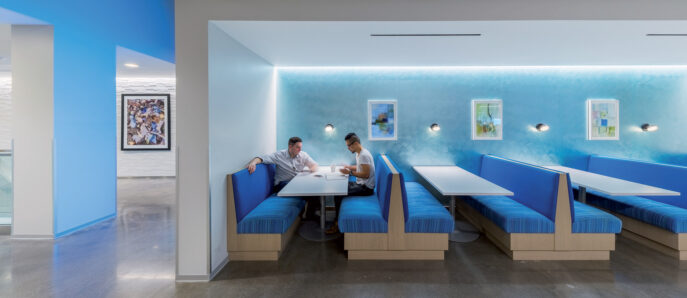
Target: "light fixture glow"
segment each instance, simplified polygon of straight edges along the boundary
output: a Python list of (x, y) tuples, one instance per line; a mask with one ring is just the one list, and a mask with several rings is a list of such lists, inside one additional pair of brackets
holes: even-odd
[(436, 123), (433, 123), (432, 125), (431, 123), (430, 130), (435, 132), (440, 130), (440, 126)]
[(545, 131), (548, 131), (550, 127), (546, 124), (542, 123), (540, 123), (535, 126), (536, 130), (541, 132)]
[(334, 130), (334, 126), (331, 124), (327, 124), (325, 127), (325, 131), (328, 132), (332, 132)]
[(509, 66), (505, 65), (461, 66), (291, 66), (286, 65), (282, 66), (274, 66), (278, 70), (293, 70), (310, 71), (325, 70), (329, 71), (344, 70), (386, 71), (419, 70), (426, 70), (430, 71), (437, 70), (461, 70), (466, 71), (473, 70), (477, 71), (480, 70), (489, 71), (496, 70), (507, 71), (530, 70), (563, 70), (586, 71), (591, 70), (595, 71), (602, 70), (641, 70), (645, 71), (652, 70), (683, 70), (687, 69), (687, 65), (515, 65)]
[(646, 132), (652, 132), (657, 131), (659, 127), (656, 125), (648, 124), (650, 123), (646, 123), (642, 125), (641, 124), (641, 129)]
[(124, 66), (130, 68), (138, 68), (139, 66), (138, 64), (134, 63), (125, 63)]

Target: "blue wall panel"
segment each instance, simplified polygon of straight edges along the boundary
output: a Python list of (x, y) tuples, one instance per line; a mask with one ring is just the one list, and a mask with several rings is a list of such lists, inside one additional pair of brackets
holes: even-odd
[(46, 0), (22, 1), (12, 1), (0, 0), (0, 6), (43, 21), (54, 26), (54, 114), (54, 195), (55, 235), (60, 236), (116, 214), (116, 99), (116, 46), (121, 46), (174, 63), (174, 2), (170, 0), (142, 1), (134, 0), (116, 0), (101, 1), (79, 0), (55, 1)]
[[(278, 148), (285, 148), (289, 136), (302, 136), (305, 150), (321, 164), (336, 162), (353, 163), (354, 159), (345, 146), (343, 138), (351, 130), (362, 137), (363, 143), (373, 154), (386, 153), (397, 162), (408, 179), (417, 179), (411, 165), (429, 165), (456, 164), (477, 174), (480, 154), (488, 153), (539, 164), (562, 164), (579, 168), (586, 168), (586, 155), (599, 154), (687, 165), (687, 133), (683, 129), (687, 123), (687, 68), (642, 68), (633, 69), (621, 68), (600, 69), (596, 68), (532, 68), (514, 69), (500, 68), (464, 69), (298, 68), (280, 68), (277, 104)], [(586, 141), (586, 103), (587, 98), (617, 98), (620, 102), (620, 141)], [(504, 106), (503, 141), (472, 141), (470, 133), (470, 101), (481, 98), (501, 98)], [(398, 141), (367, 141), (367, 99), (398, 99)], [(638, 126), (647, 122), (659, 125), (661, 129), (652, 133), (642, 132)], [(542, 121), (552, 128), (546, 132), (536, 132), (534, 126)], [(430, 132), (428, 128), (434, 122), (441, 124), (440, 132)], [(329, 122), (335, 125), (334, 133), (326, 133), (323, 126)]]

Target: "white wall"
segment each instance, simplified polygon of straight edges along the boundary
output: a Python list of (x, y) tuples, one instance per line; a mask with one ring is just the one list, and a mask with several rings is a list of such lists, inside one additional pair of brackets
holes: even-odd
[[(176, 162), (175, 158), (176, 150), (176, 80), (173, 78), (118, 78), (116, 87), (117, 91), (116, 99), (117, 109), (117, 176), (122, 177), (172, 176), (176, 176)], [(170, 94), (171, 128), (171, 151), (121, 151), (121, 94)]]
[(18, 237), (52, 237), (54, 233), (53, 228), (53, 146), (52, 142), (54, 133), (53, 74), (53, 26), (13, 25), (12, 30), (12, 99), (14, 146), (14, 206), (12, 235)]
[[(302, 0), (296, 2), (275, 0), (199, 0), (195, 1), (175, 1), (175, 28), (178, 112), (178, 166), (177, 185), (178, 189), (177, 280), (207, 278), (216, 268), (211, 268), (210, 255), (210, 220), (208, 123), (199, 119), (208, 119), (208, 20), (267, 20), (348, 21), (352, 20), (367, 21), (520, 20), (586, 20), (590, 19), (607, 20), (687, 20), (687, 1), (663, 0), (637, 0), (615, 1), (579, 0), (573, 1), (529, 0), (514, 1), (510, 0), (478, 1), (468, 0), (438, 0), (428, 4), (422, 1), (392, 1), (386, 0), (340, 1)], [(233, 132), (240, 132), (241, 127), (226, 127)]]
[(11, 73), (7, 72), (0, 72), (0, 150), (7, 150), (11, 148), (12, 130), (12, 116), (11, 93), (12, 82)]
[(209, 47), (209, 132), (210, 172), (211, 252), (211, 268), (218, 268), (227, 257), (227, 248), (226, 175), (242, 169), (250, 159), (258, 155), (274, 151), (276, 147), (276, 106), (273, 79), (274, 70), (273, 66), (240, 44), (211, 22), (208, 29)]

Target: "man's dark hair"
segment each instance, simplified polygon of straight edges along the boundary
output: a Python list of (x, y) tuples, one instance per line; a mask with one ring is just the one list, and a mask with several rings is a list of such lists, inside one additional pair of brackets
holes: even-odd
[(360, 143), (360, 139), (356, 134), (351, 132), (352, 133), (348, 133), (345, 137), (345, 141), (350, 142), (348, 143), (352, 144), (357, 142)]
[(299, 142), (302, 142), (302, 139), (299, 137), (294, 136), (296, 137), (291, 137), (288, 142), (289, 147), (290, 146), (295, 144)]

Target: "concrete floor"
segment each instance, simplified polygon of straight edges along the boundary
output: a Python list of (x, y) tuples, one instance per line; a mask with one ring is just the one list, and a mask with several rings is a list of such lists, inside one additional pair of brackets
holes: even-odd
[(621, 237), (610, 261), (593, 262), (567, 261), (554, 262), (512, 261), (484, 238), (468, 244), (451, 244), (445, 261), (347, 261), (342, 246), (342, 239), (324, 243), (310, 242), (295, 236), (279, 262), (231, 262), (211, 283), (174, 283), (174, 233), (175, 219), (173, 179), (120, 179), (119, 184), (119, 217), (57, 240), (13, 240), (6, 236), (0, 236), (0, 297), (257, 297), (265, 296), (298, 297), (302, 296), (351, 297), (413, 296), (426, 297), (486, 296), (520, 297), (524, 296), (625, 297), (687, 297), (687, 262), (680, 262)]

